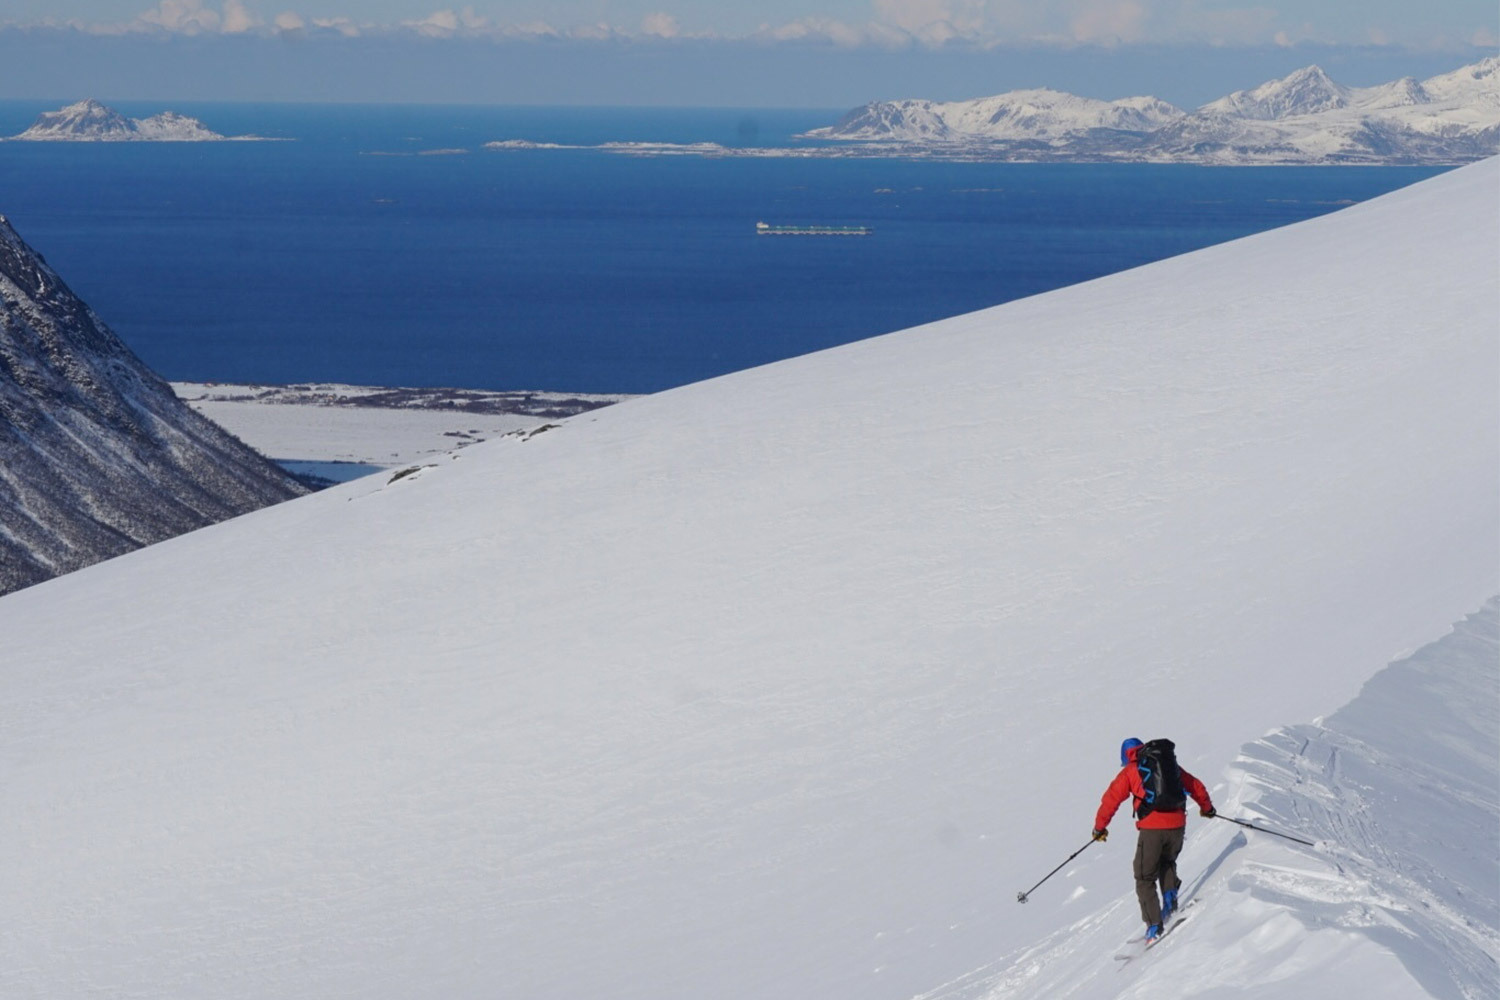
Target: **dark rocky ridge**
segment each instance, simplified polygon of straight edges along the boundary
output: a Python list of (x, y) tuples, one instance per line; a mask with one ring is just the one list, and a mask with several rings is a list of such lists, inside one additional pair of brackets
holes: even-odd
[(150, 371), (0, 216), (0, 593), (9, 592), (167, 538), (306, 492), (281, 469), (178, 400), (167, 383)]

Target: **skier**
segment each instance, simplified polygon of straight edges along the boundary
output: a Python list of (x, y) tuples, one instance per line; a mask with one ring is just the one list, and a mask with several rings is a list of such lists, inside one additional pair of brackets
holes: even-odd
[[(1202, 817), (1211, 818), (1217, 814), (1204, 784), (1176, 763), (1174, 746), (1170, 740), (1155, 740), (1145, 745), (1137, 738), (1126, 739), (1121, 746), (1121, 769), (1103, 794), (1092, 834), (1095, 841), (1107, 839), (1107, 827), (1122, 802), (1131, 796), (1138, 834), (1133, 870), (1142, 919), (1147, 925), (1146, 942), (1155, 942), (1178, 903), (1177, 896), (1181, 883), (1176, 872), (1176, 860), (1183, 846), (1188, 795), (1198, 804)], [(1162, 891), (1160, 900), (1157, 893), (1158, 883)]]

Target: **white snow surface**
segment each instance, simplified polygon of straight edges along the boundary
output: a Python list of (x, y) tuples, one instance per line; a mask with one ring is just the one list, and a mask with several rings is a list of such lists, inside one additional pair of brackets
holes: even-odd
[[(1186, 918), (1144, 958), (1119, 944), (1139, 928), (1133, 895), (1093, 912), (1044, 941), (924, 994), (921, 1000), (1088, 1000), (1092, 998), (1315, 997), (1408, 998), (1426, 996), (1473, 1000), (1500, 995), (1500, 670), (1500, 600), (1492, 600), (1443, 638), (1377, 674), (1354, 701), (1323, 721), (1279, 730), (1247, 745), (1231, 769), (1218, 808), (1261, 828), (1315, 842), (1311, 847), (1221, 822), (1195, 826), (1182, 860)], [(1097, 960), (1104, 954), (1128, 956), (1130, 961), (1113, 965)], [(1128, 868), (1130, 854), (1115, 847), (1116, 864)]]
[[(1356, 703), (1302, 743), (1279, 728), (1335, 711), (1391, 659), (1429, 644), (1500, 591), (1500, 161), (1491, 159), (1334, 214), (1053, 293), (587, 413), (542, 433), (479, 444), (397, 480), (380, 475), (244, 516), (1, 598), (0, 801), (0, 995), (197, 997), (856, 998), (1053, 995), (1032, 984), (1054, 981), (1082, 996), (1481, 996), (1494, 975), (1494, 822), (1494, 728), (1472, 688), (1441, 678), (1370, 717)], [(1113, 947), (1133, 930), (1128, 820), (1020, 906), (1014, 896), (1085, 842), (1122, 738), (1170, 736), (1221, 805), (1325, 842), (1312, 852), (1195, 819), (1182, 869), (1196, 903), (1187, 921), (1144, 959), (1118, 969)], [(1395, 780), (1420, 771), (1441, 784), (1422, 796)], [(1378, 739), (1384, 719), (1424, 740)]]
[(429, 411), (332, 407), (311, 405), (260, 405), (220, 401), (192, 402), (193, 408), (227, 429), (259, 451), (278, 460), (344, 462), (385, 466), (398, 465), (452, 452), (458, 444), (490, 438), (547, 422), (543, 419), (518, 415), (476, 416)]
[(492, 438), (536, 428), (553, 420), (554, 416), (533, 412), (470, 412), (461, 407), (472, 398), (526, 397), (524, 402), (565, 406), (581, 399), (597, 405), (629, 398), (622, 395), (461, 391), (455, 399), (425, 398), (412, 405), (347, 405), (362, 398), (404, 392), (432, 397), (433, 390), (401, 390), (322, 383), (288, 387), (180, 382), (171, 385), (180, 399), (263, 454), (280, 461), (347, 462), (387, 467), (428, 459)]

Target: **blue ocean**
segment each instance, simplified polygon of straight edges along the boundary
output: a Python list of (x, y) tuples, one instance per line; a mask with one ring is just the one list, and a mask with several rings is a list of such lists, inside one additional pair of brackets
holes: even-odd
[[(1144, 165), (1013, 165), (862, 159), (635, 157), (588, 149), (486, 150), (485, 142), (512, 139), (582, 146), (614, 141), (715, 142), (728, 146), (795, 145), (794, 134), (838, 119), (842, 110), (796, 111), (121, 103), (115, 108), (138, 118), (172, 107), (228, 135), (252, 134), (286, 141), (214, 143), (0, 143), (0, 211), (149, 365), (170, 379), (270, 383), (332, 381), (362, 384), (635, 393), (654, 391), (1005, 302), (1325, 213), (1433, 175), (1437, 168), (1214, 168)], [(756, 237), (757, 223), (873, 227), (867, 237)], [(0, 135), (13, 135), (59, 103), (0, 103)]]

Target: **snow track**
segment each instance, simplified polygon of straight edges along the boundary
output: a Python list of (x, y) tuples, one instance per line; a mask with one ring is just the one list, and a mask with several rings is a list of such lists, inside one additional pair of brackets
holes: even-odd
[(1234, 791), (1220, 811), (1318, 842), (1312, 849), (1225, 824), (1196, 829), (1179, 870), (1196, 916), (1110, 980), (1100, 969), (1108, 937), (1137, 920), (1133, 895), (1125, 896), (1044, 942), (925, 995), (920, 1000), (1005, 1000), (1315, 996), (1323, 982), (1339, 996), (1481, 1000), (1500, 995), (1500, 888), (1494, 879), (1500, 844), (1500, 602), (1497, 597), (1444, 638), (1375, 676), (1357, 699), (1321, 724), (1295, 725), (1248, 744), (1230, 774)]
[(1492, 601), (1448, 636), (1374, 678), (1356, 701), (1321, 724), (1291, 728), (1250, 745), (1237, 766), (1243, 775), (1242, 802), (1268, 817), (1266, 825), (1284, 824), (1326, 843), (1315, 867), (1290, 863), (1248, 865), (1241, 871), (1239, 884), (1250, 893), (1290, 909), (1311, 929), (1330, 927), (1361, 931), (1389, 946), (1425, 990), (1437, 997), (1479, 998), (1500, 995), (1500, 887), (1495, 880), (1500, 845), (1500, 601)]

